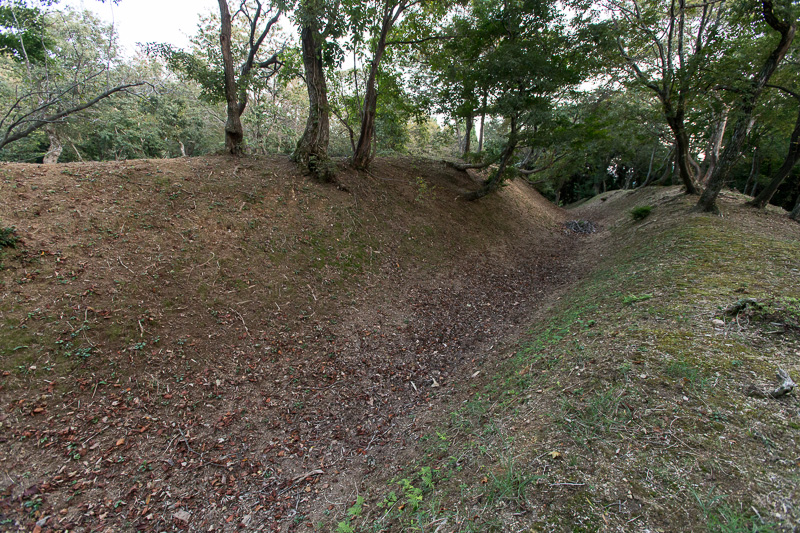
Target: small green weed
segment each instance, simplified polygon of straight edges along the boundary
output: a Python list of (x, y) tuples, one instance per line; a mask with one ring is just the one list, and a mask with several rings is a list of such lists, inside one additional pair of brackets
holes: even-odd
[(16, 248), (16, 246), (19, 242), (19, 239), (16, 233), (16, 228), (13, 226), (10, 227), (0, 228), (0, 249), (5, 248)]
[(683, 379), (689, 382), (694, 383), (698, 378), (700, 374), (700, 370), (694, 365), (684, 359), (678, 359), (667, 364), (664, 370), (665, 374), (676, 379)]
[(706, 519), (706, 524), (709, 532), (714, 533), (770, 533), (776, 531), (774, 526), (763, 521), (760, 516), (754, 515), (735, 508), (726, 503), (724, 495), (712, 496), (713, 489), (712, 487), (707, 499), (702, 498), (692, 489), (692, 493)]
[(512, 459), (507, 461), (502, 467), (501, 471), (498, 476), (494, 472), (489, 475), (491, 479), (485, 494), (487, 503), (491, 504), (502, 501), (513, 503), (522, 504), (526, 501), (525, 492), (527, 487), (543, 477), (541, 476), (531, 475), (526, 473), (516, 465)]
[(630, 294), (630, 295), (623, 297), (623, 305), (631, 305), (635, 303), (648, 300), (654, 297), (652, 294), (644, 294), (636, 295)]
[(653, 207), (648, 205), (643, 206), (638, 206), (630, 210), (630, 214), (633, 220), (636, 221), (642, 220), (646, 218), (651, 214)]
[(415, 202), (422, 202), (428, 199), (436, 199), (435, 191), (436, 187), (429, 184), (425, 179), (421, 177), (416, 177), (416, 191)]
[(350, 521), (359, 517), (363, 511), (363, 505), (365, 501), (363, 497), (359, 495), (353, 505), (347, 509), (346, 513), (348, 517), (345, 521), (341, 521), (337, 524), (336, 533), (354, 533), (355, 530)]
[(611, 431), (614, 424), (623, 420), (629, 420), (632, 414), (629, 407), (622, 399), (626, 392), (625, 388), (613, 387), (604, 392), (597, 392), (581, 404), (577, 404), (570, 400), (565, 400), (562, 405), (563, 416), (562, 421), (578, 443), (585, 443)]

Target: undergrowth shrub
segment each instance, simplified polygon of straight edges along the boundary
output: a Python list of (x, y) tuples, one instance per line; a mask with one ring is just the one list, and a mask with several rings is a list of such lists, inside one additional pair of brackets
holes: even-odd
[(648, 205), (643, 206), (638, 206), (630, 210), (630, 214), (634, 221), (638, 221), (648, 217), (651, 214), (653, 207)]

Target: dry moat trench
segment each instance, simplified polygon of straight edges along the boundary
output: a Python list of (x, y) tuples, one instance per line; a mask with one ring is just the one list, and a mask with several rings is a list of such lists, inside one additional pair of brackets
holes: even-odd
[[(434, 162), (410, 159), (379, 161), (368, 175), (343, 174), (339, 189), (310, 183), (283, 159), (231, 162), (223, 157), (202, 159), (46, 166), (10, 165), (4, 166), (2, 224), (16, 226), (23, 245), (6, 258), (2, 289), (4, 346), (0, 462), (4, 471), (0, 518), (9, 530), (226, 530), (304, 530), (329, 514), (341, 513), (365, 485), (384, 482), (419, 453), (417, 440), (466, 395), (464, 384), (485, 379), (499, 362), (503, 349), (560, 287), (576, 279), (588, 265), (576, 259), (587, 237), (564, 229), (567, 216), (522, 183), (514, 183), (479, 205), (459, 201), (457, 195), (476, 185), (470, 177)], [(334, 238), (370, 261), (366, 267), (354, 267), (339, 256), (317, 269), (320, 250), (337, 254)]]

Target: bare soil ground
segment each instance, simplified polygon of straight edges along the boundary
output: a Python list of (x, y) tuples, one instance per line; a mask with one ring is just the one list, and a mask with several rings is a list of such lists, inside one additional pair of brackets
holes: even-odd
[(470, 395), (466, 383), (481, 383), (495, 370), (508, 339), (514, 339), (547, 295), (580, 275), (572, 260), (586, 237), (564, 231), (565, 215), (523, 184), (512, 183), (499, 194), (478, 203), (464, 203), (457, 196), (477, 185), (469, 176), (432, 161), (404, 158), (377, 161), (369, 174), (343, 171), (338, 188), (308, 181), (284, 158), (207, 158), (41, 166), (5, 164), (0, 167), (0, 227), (14, 226), (21, 242), (0, 255), (0, 529), (29, 531), (302, 530), (323, 526), (351, 506), (358, 491), (385, 483), (420, 455), (420, 441), (446, 412)]

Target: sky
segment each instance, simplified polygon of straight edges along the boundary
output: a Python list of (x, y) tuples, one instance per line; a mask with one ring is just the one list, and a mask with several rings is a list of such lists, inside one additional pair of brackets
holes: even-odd
[(115, 5), (108, 0), (103, 3), (98, 0), (64, 0), (59, 4), (79, 8), (85, 8), (94, 12), (105, 21), (113, 22), (120, 37), (120, 42), (128, 55), (133, 54), (136, 49), (136, 42), (162, 42), (172, 44), (178, 47), (187, 47), (190, 38), (196, 31), (200, 15), (218, 9), (218, 3), (213, 0), (121, 0)]

